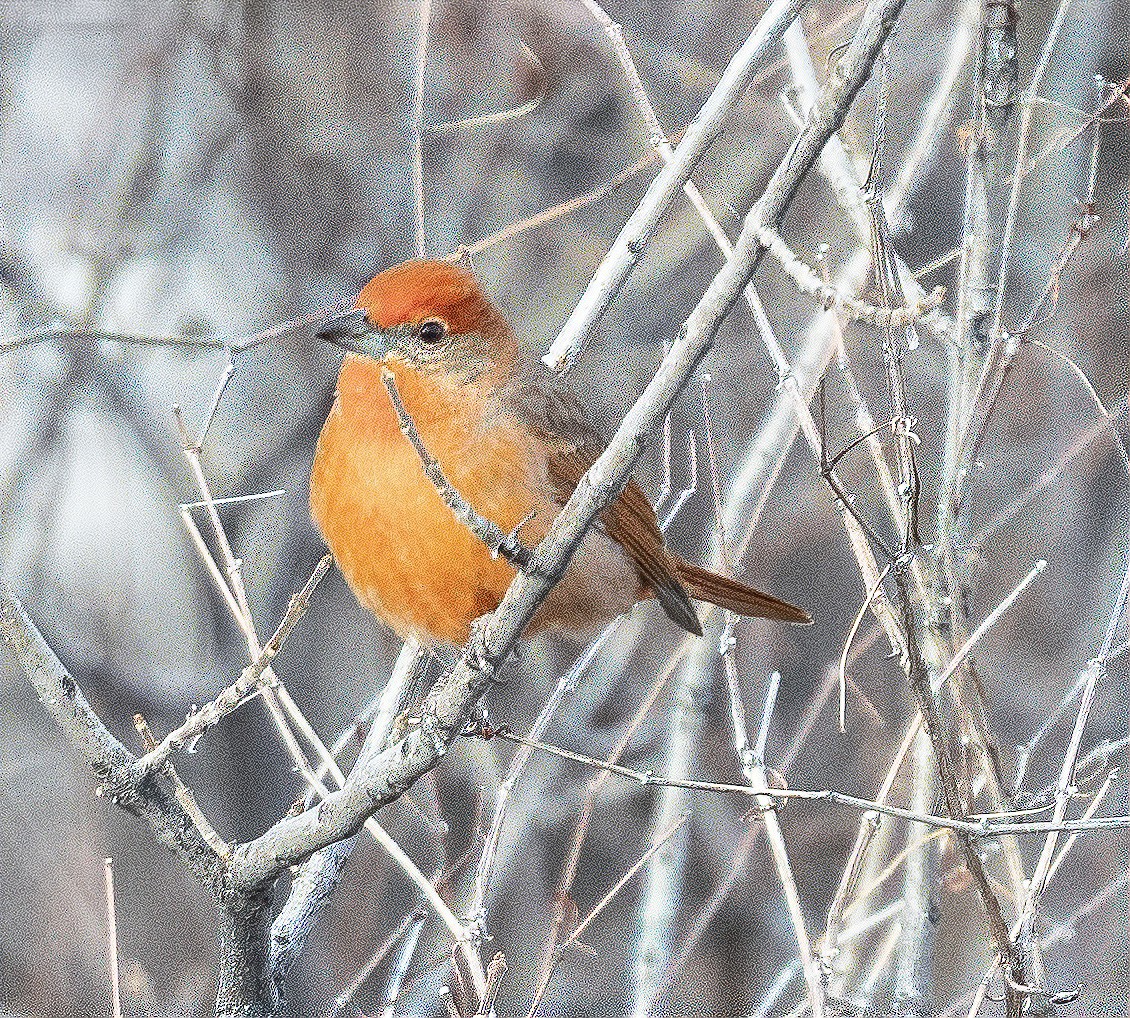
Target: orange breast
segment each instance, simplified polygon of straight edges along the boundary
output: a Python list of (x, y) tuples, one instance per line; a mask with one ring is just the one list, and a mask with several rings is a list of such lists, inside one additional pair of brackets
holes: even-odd
[[(459, 645), (467, 640), (472, 620), (496, 608), (515, 574), (505, 559), (493, 559), (483, 544), (454, 517), (425, 475), (416, 452), (401, 433), (377, 364), (350, 356), (342, 366), (337, 398), (319, 438), (311, 479), (311, 511), (342, 572), (360, 601), (402, 636)], [(449, 481), (479, 514), (509, 532), (532, 512), (537, 515), (521, 529), (525, 544), (534, 545), (544, 534), (557, 510), (548, 494), (544, 462), (533, 439), (493, 407), (486, 393), (472, 384), (436, 382), (410, 369), (394, 366), (397, 388), (427, 449), (436, 458)]]

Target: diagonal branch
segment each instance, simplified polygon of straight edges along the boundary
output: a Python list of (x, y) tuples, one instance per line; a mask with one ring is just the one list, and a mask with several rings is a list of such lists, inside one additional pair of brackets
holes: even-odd
[(79, 686), (44, 639), (13, 592), (0, 583), (0, 635), (30, 679), (41, 702), (87, 760), (108, 799), (147, 822), (158, 840), (174, 848), (197, 878), (207, 886), (215, 886), (224, 871), (224, 860), (213, 850), (174, 795), (157, 781), (137, 782), (136, 757), (114, 736), (92, 709)]
[(755, 68), (805, 6), (806, 0), (774, 0), (745, 42), (728, 64), (717, 86), (686, 130), (683, 138), (662, 170), (653, 180), (638, 207), (623, 227), (578, 304), (544, 357), (546, 364), (558, 371), (567, 370), (580, 352), (588, 332), (618, 294), (664, 214), (699, 162), (722, 131), (730, 114), (752, 81)]

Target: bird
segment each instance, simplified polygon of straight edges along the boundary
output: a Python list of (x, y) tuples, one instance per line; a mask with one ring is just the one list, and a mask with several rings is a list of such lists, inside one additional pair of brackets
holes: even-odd
[[(345, 350), (332, 406), (317, 441), (310, 481), (311, 515), (357, 600), (403, 638), (413, 638), (425, 646), (466, 644), (474, 621), (497, 608), (516, 574), (515, 566), (495, 554), (456, 517), (427, 476), (419, 453), (404, 432), (381, 373), (388, 371), (418, 437), (451, 486), (479, 515), (531, 547), (540, 542), (583, 476), (607, 446), (572, 387), (540, 361), (524, 353), (511, 326), (482, 291), (471, 271), (453, 263), (418, 259), (398, 264), (377, 274), (360, 290), (355, 309), (327, 319), (314, 335)], [(693, 598), (740, 614), (807, 625), (812, 620), (804, 610), (688, 562), (666, 547), (653, 506), (631, 479), (583, 539), (564, 574), (529, 621), (524, 638), (545, 632), (592, 633), (642, 600), (655, 599), (675, 624), (700, 637), (702, 628)]]

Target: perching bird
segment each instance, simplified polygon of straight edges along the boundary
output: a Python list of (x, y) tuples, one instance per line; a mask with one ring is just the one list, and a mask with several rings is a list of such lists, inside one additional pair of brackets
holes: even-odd
[[(509, 325), (481, 292), (470, 272), (445, 262), (410, 261), (381, 272), (362, 289), (355, 311), (329, 321), (318, 336), (349, 350), (340, 371), (335, 401), (319, 437), (311, 479), (311, 512), (346, 579), (361, 603), (403, 637), (462, 646), (474, 620), (497, 607), (515, 575), (514, 566), (492, 555), (443, 502), (401, 427), (380, 373), (386, 367), (421, 440), (459, 495), (479, 514), (531, 547), (539, 542), (605, 443), (586, 418), (576, 393), (540, 362), (524, 357)], [(809, 623), (805, 611), (687, 562), (665, 547), (653, 508), (639, 487), (631, 481), (589, 531), (561, 580), (535, 614), (524, 635), (550, 630), (592, 631), (644, 599), (655, 598), (674, 623), (701, 636), (693, 597), (744, 615)]]

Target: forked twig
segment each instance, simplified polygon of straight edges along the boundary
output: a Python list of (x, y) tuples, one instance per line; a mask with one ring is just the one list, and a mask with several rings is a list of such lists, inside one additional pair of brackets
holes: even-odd
[(188, 716), (184, 724), (171, 732), (156, 746), (139, 759), (137, 766), (139, 773), (144, 776), (162, 768), (171, 755), (183, 746), (193, 744), (205, 731), (266, 687), (277, 684), (277, 677), (268, 669), (292, 631), (308, 609), (310, 598), (333, 562), (332, 555), (327, 554), (320, 561), (302, 589), (293, 596), (287, 610), (275, 631), (254, 661), (245, 668), (238, 679), (214, 699)]

